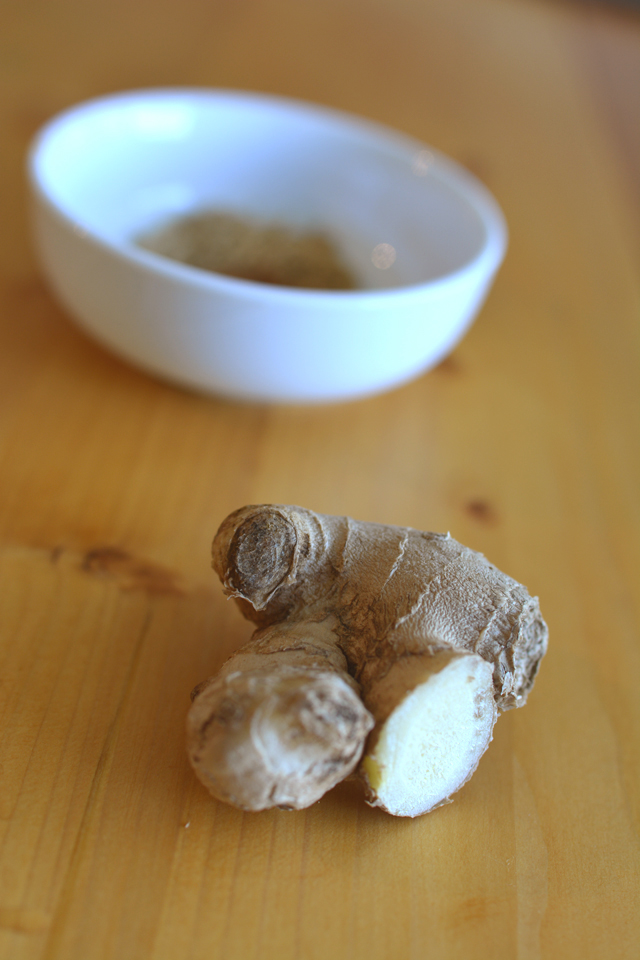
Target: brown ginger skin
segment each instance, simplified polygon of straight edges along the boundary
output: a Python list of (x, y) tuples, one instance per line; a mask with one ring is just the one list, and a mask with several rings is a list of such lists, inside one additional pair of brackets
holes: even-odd
[(321, 624), (291, 624), (259, 630), (245, 647), (228, 660), (217, 675), (196, 688), (188, 721), (189, 755), (198, 777), (217, 798), (251, 811), (275, 806), (297, 810), (308, 806), (352, 772), (360, 758), (365, 739), (374, 722), (359, 698), (357, 685), (348, 674), (346, 660), (336, 643), (328, 639)]
[[(382, 725), (396, 705), (388, 700), (398, 685), (384, 680), (398, 661), (417, 662), (447, 651), (465, 656), (470, 671), (488, 679), (489, 694), (477, 693), (491, 730), (496, 713), (525, 703), (547, 645), (547, 632), (536, 598), (480, 555), (445, 535), (316, 514), (301, 507), (269, 505), (243, 507), (224, 520), (213, 542), (213, 565), (227, 594), (236, 599), (244, 615), (260, 628), (252, 639), (195, 698), (189, 720), (190, 755), (197, 773), (213, 794), (248, 810), (277, 805), (302, 808), (356, 767), (375, 719), (372, 743), (378, 741)], [(306, 725), (296, 720), (283, 736), (289, 744), (316, 737), (317, 752), (308, 751), (304, 789), (293, 785), (291, 770), (296, 766), (280, 756), (273, 737), (267, 737), (274, 751), (270, 759), (260, 747), (262, 769), (256, 773), (256, 745), (241, 749), (243, 724), (250, 744), (256, 727), (253, 702), (245, 695), (236, 713), (238, 742), (229, 750), (228, 724), (220, 720), (220, 703), (239, 704), (233, 686), (276, 674), (297, 668), (301, 697), (323, 678), (321, 720), (306, 704)], [(369, 779), (367, 761), (360, 769), (372, 802), (379, 802)], [(282, 792), (277, 784), (281, 765), (288, 771), (288, 787)], [(335, 737), (330, 733), (338, 713), (344, 718)], [(394, 672), (409, 675), (403, 662)], [(253, 769), (252, 777), (235, 772)], [(473, 772), (477, 759), (459, 785)], [(214, 748), (207, 746), (213, 733)]]

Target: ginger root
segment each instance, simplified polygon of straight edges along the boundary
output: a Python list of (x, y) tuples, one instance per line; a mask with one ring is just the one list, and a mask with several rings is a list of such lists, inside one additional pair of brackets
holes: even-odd
[(243, 615), (258, 626), (251, 640), (225, 663), (219, 673), (195, 689), (187, 723), (189, 757), (198, 777), (216, 798), (253, 811), (276, 807), (304, 809), (355, 770), (364, 783), (368, 802), (398, 816), (419, 816), (444, 803), (469, 779), (489, 744), (498, 712), (525, 704), (549, 638), (536, 598), (478, 554), (446, 535), (316, 514), (298, 506), (263, 505), (243, 507), (224, 520), (213, 541), (213, 565), (227, 594), (237, 600)]

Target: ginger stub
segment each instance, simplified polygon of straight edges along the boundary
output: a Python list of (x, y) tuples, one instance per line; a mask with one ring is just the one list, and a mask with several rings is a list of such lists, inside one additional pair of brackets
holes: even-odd
[(447, 535), (323, 515), (296, 506), (266, 505), (243, 507), (223, 522), (213, 542), (213, 565), (228, 596), (235, 598), (244, 616), (258, 625), (252, 639), (226, 662), (218, 674), (196, 688), (187, 721), (189, 757), (198, 777), (215, 797), (250, 812), (275, 807), (304, 809), (354, 771), (364, 784), (368, 803), (397, 816), (419, 816), (446, 802), (470, 777), (491, 740), (498, 713), (524, 704), (547, 646), (548, 632), (537, 603), (520, 584)]

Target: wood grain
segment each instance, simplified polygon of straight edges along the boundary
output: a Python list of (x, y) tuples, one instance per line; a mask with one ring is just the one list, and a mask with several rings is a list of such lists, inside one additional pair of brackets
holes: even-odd
[[(3, 5), (1, 35), (0, 414), (0, 956), (5, 960), (421, 960), (634, 960), (640, 953), (640, 753), (639, 532), (639, 107), (640, 19), (630, 11), (530, 0), (326, 0), (313, 4), (284, 0), (116, 0), (84, 5), (77, 0), (28, 0)], [(74, 102), (115, 89), (162, 84), (229, 86), (291, 95), (354, 111), (418, 136), (473, 168), (499, 198), (510, 227), (509, 255), (479, 320), (453, 355), (431, 373), (388, 395), (347, 405), (312, 408), (245, 406), (183, 392), (132, 369), (83, 337), (41, 282), (30, 246), (23, 166), (28, 140), (47, 117)], [(452, 532), (540, 595), (552, 643), (527, 709), (503, 716), (477, 773), (452, 804), (413, 822), (367, 808), (355, 783), (342, 784), (306, 812), (244, 815), (209, 798), (184, 759), (183, 728), (190, 693), (251, 631), (219, 591), (209, 567), (209, 542), (222, 517), (245, 502), (297, 502), (320, 511)]]

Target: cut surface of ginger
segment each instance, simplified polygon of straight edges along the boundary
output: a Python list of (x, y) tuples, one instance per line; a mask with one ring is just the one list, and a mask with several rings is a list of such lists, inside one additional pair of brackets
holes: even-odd
[(454, 658), (442, 669), (415, 687), (392, 712), (382, 726), (373, 748), (365, 755), (363, 766), (370, 791), (370, 803), (398, 816), (418, 816), (444, 803), (468, 780), (491, 741), (493, 728), (497, 715), (493, 693), (493, 672), (490, 665), (478, 655), (467, 655)]

